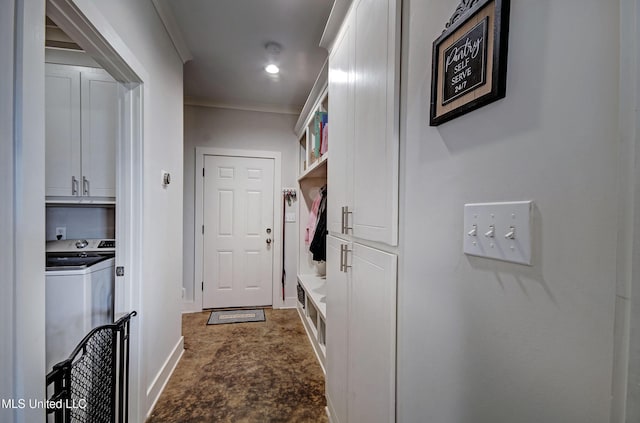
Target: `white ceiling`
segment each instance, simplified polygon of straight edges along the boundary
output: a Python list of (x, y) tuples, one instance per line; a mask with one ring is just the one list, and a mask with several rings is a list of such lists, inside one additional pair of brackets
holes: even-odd
[[(327, 50), (318, 46), (334, 0), (153, 0), (156, 6), (184, 59), (193, 58), (184, 65), (184, 92), (187, 103), (212, 105), (225, 107), (292, 112), (300, 111), (327, 56)], [(275, 61), (281, 69), (277, 76), (268, 75), (263, 69), (271, 58), (264, 45), (271, 40), (283, 46)], [(175, 25), (172, 32), (170, 20)]]

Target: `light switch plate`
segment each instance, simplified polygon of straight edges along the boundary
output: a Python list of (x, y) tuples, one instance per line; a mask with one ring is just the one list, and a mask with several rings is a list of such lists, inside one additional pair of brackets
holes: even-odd
[(285, 221), (288, 222), (296, 222), (296, 214), (293, 212), (287, 212), (285, 215)]
[(519, 201), (515, 202), (477, 203), (464, 205), (464, 234), (463, 249), (465, 254), (523, 264), (531, 265), (532, 261), (531, 254), (532, 227), (531, 212), (533, 205), (532, 201)]

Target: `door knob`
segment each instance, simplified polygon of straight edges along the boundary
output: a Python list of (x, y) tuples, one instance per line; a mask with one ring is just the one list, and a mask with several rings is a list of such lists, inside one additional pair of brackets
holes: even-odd
[(271, 238), (267, 238), (266, 241), (267, 244), (271, 244), (272, 243), (272, 239)]

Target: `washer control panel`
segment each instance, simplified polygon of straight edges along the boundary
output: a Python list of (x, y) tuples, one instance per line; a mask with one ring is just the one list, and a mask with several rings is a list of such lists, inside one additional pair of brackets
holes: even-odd
[(46, 253), (52, 253), (77, 252), (79, 251), (88, 252), (115, 252), (115, 239), (66, 239), (68, 240), (52, 241), (48, 241), (46, 244)]

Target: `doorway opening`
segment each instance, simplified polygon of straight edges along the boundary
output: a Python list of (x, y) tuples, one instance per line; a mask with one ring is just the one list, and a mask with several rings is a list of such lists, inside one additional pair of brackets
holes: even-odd
[[(140, 316), (131, 323), (129, 401), (129, 416), (132, 421), (142, 420), (144, 394), (141, 390), (143, 346), (140, 337), (144, 324), (141, 299), (142, 271), (141, 263), (142, 239), (142, 223), (143, 117), (143, 82), (146, 78), (146, 72), (139, 64), (122, 58), (132, 56), (112, 31), (103, 31), (110, 26), (100, 15), (86, 17), (71, 0), (46, 0), (46, 12), (48, 18), (117, 82), (117, 119), (115, 159), (115, 231), (116, 246), (115, 256), (116, 274), (114, 292), (114, 320), (135, 309)], [(102, 33), (109, 33), (108, 41)]]

